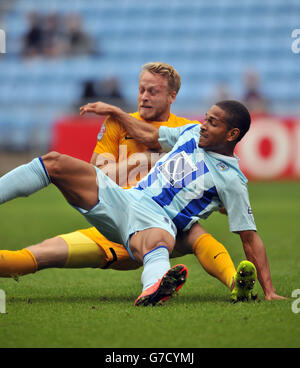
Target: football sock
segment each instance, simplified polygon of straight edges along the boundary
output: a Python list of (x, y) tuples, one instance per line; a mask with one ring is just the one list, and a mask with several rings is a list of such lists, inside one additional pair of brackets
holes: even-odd
[(0, 250), (0, 277), (12, 277), (16, 278), (19, 276), (28, 274), (36, 272), (37, 268), (37, 263), (33, 254), (26, 248), (21, 250), (16, 251)]
[(28, 196), (33, 193), (49, 185), (51, 181), (41, 158), (36, 158), (27, 164), (22, 165), (14, 169), (6, 174), (0, 178), (0, 204), (4, 203), (12, 199), (19, 197)]
[(208, 273), (218, 279), (228, 287), (231, 288), (232, 277), (236, 274), (236, 270), (229, 254), (225, 247), (219, 242), (210, 234), (206, 233), (201, 236), (197, 239), (193, 245), (193, 250), (198, 260), (203, 267), (206, 271)]
[(144, 267), (141, 278), (143, 286), (143, 291), (157, 282), (170, 268), (169, 253), (168, 249), (164, 246), (159, 246), (144, 255), (143, 259), (143, 263)]

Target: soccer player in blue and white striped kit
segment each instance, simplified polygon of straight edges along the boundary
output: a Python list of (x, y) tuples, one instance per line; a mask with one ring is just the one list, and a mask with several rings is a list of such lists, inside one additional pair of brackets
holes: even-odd
[[(238, 159), (233, 152), (236, 144), (249, 129), (251, 120), (248, 110), (238, 101), (221, 101), (210, 108), (202, 125), (189, 125), (178, 128), (160, 127), (159, 130), (150, 124), (136, 124), (129, 115), (121, 120), (128, 133), (132, 128), (149, 147), (161, 148), (167, 153), (156, 163), (147, 176), (132, 189), (124, 190), (97, 168), (80, 160), (54, 152), (49, 153), (13, 170), (0, 179), (0, 204), (19, 196), (26, 196), (52, 183), (60, 190), (70, 204), (83, 214), (90, 223), (97, 228), (109, 239), (124, 245), (133, 259), (143, 264), (142, 282), (143, 288), (141, 295), (135, 300), (135, 305), (152, 305), (165, 301), (183, 286), (188, 272), (186, 266), (181, 264), (170, 268), (169, 253), (173, 250), (177, 233), (186, 231), (200, 219), (205, 219), (214, 211), (218, 210), (224, 206), (227, 211), (230, 231), (239, 233), (248, 260), (256, 266), (259, 280), (268, 299), (282, 299), (276, 293), (272, 283), (269, 266), (264, 246), (257, 232), (250, 205), (247, 187), (247, 180), (238, 167)], [(124, 113), (119, 110), (111, 110), (111, 106), (100, 102), (83, 107), (81, 112), (107, 113), (117, 118)]]

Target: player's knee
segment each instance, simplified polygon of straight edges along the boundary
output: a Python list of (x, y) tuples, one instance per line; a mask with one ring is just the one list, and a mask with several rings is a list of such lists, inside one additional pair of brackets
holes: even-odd
[(168, 249), (169, 254), (170, 256), (174, 249), (174, 244), (171, 244), (167, 242), (160, 242), (162, 241), (158, 242), (151, 248), (153, 249), (148, 250), (148, 252), (152, 250), (154, 250), (160, 247), (163, 247)]
[(43, 156), (42, 157), (43, 162), (47, 171), (49, 175), (52, 179), (56, 177), (61, 176), (64, 171), (65, 167), (65, 163), (67, 155), (61, 154), (57, 152), (53, 151), (52, 151)]
[(140, 232), (132, 236), (130, 243), (130, 248), (134, 257), (138, 260), (142, 260), (144, 255), (149, 252), (157, 248), (162, 246), (167, 248), (170, 254), (174, 248), (175, 242), (174, 238), (166, 231), (162, 229), (156, 228), (157, 229), (151, 228), (153, 229), (148, 229)]

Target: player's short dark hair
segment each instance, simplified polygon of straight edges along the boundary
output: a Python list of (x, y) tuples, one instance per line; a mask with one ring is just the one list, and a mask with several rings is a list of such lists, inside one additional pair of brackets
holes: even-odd
[(179, 74), (176, 69), (172, 66), (166, 63), (160, 62), (149, 62), (145, 64), (144, 64), (141, 69), (141, 75), (144, 71), (148, 71), (154, 74), (158, 74), (161, 75), (167, 79), (169, 91), (171, 92), (175, 91), (177, 95), (178, 91), (179, 92), (181, 85), (181, 78)]
[(226, 115), (226, 122), (230, 128), (237, 128), (241, 131), (237, 139), (237, 142), (240, 141), (247, 132), (249, 130), (251, 122), (251, 118), (250, 114), (248, 110), (241, 102), (233, 100), (224, 100), (216, 103), (215, 105), (222, 109)]

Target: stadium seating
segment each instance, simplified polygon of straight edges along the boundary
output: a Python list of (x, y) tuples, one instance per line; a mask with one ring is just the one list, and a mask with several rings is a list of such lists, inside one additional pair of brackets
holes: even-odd
[[(116, 76), (120, 81), (124, 97), (134, 106), (136, 97), (139, 67), (145, 62), (158, 60), (170, 63), (176, 67), (182, 76), (182, 89), (174, 106), (174, 112), (185, 114), (202, 113), (219, 83), (226, 83), (233, 96), (239, 99), (243, 92), (243, 74), (248, 69), (255, 69), (260, 74), (262, 91), (272, 102), (272, 111), (276, 113), (298, 113), (300, 108), (299, 100), (300, 80), (299, 55), (291, 52), (291, 31), (299, 27), (300, 2), (296, 0), (244, 0), (238, 3), (234, 0), (197, 1), (191, 0), (152, 0), (148, 2), (137, 0), (54, 0), (50, 2), (34, 0), (14, 0), (4, 13), (0, 25), (7, 33), (7, 54), (0, 57), (0, 109), (0, 125), (1, 133), (0, 146), (11, 144), (19, 149), (27, 147), (35, 129), (41, 133), (34, 135), (37, 146), (47, 142), (47, 135), (55, 117), (71, 112), (81, 95), (82, 81), (89, 79), (99, 79), (109, 76)], [(62, 14), (79, 13), (83, 21), (83, 27), (95, 40), (98, 53), (85, 57), (25, 60), (21, 56), (22, 38), (28, 27), (26, 15), (33, 10), (43, 13), (57, 12)]]

